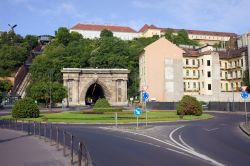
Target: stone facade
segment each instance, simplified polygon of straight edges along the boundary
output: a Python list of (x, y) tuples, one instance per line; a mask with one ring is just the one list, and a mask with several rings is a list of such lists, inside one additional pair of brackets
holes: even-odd
[(128, 101), (127, 100), (127, 85), (128, 75), (129, 71), (126, 69), (91, 69), (71, 68), (63, 68), (62, 72), (63, 74), (63, 78), (64, 86), (67, 88), (68, 92), (68, 98), (67, 100), (69, 105), (86, 105), (86, 95), (89, 88), (94, 84), (98, 84), (101, 88), (103, 91), (105, 97), (109, 102), (112, 105), (126, 105)]

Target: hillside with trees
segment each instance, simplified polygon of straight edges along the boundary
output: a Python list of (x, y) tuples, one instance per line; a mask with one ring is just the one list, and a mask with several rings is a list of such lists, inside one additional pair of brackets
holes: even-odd
[(29, 54), (29, 51), (37, 45), (37, 37), (30, 35), (28, 35), (24, 38), (21, 36), (17, 34), (12, 30), (11, 31), (2, 33), (0, 36), (0, 62), (1, 60), (0, 67), (0, 77), (6, 77), (14, 75), (18, 68), (19, 67), (24, 63)]
[[(159, 37), (145, 38), (141, 38), (130, 41), (124, 41), (118, 38), (113, 36), (112, 32), (107, 30), (103, 30), (100, 38), (92, 39), (85, 39), (79, 34), (75, 32), (70, 33), (67, 29), (62, 27), (57, 30), (55, 34), (55, 39), (48, 45), (46, 47), (42, 55), (40, 55), (34, 59), (30, 69), (31, 74), (33, 83), (30, 87), (28, 91), (32, 89), (37, 89), (31, 86), (38, 86), (37, 83), (45, 82), (44, 86), (48, 82), (55, 82), (62, 83), (62, 78), (61, 69), (65, 67), (70, 68), (126, 68), (130, 70), (128, 85), (128, 90), (129, 96), (133, 96), (137, 95), (139, 83), (138, 76), (139, 67), (138, 60), (139, 55), (145, 46), (157, 40)], [(32, 96), (31, 91), (28, 95)], [(50, 73), (53, 75), (50, 78)]]

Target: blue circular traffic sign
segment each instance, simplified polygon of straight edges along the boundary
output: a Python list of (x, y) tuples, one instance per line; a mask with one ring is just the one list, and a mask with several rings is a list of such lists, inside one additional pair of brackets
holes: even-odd
[(143, 97), (143, 101), (147, 101), (149, 97), (149, 93), (147, 92), (143, 92), (143, 96), (141, 97)]
[(241, 94), (241, 96), (243, 99), (247, 99), (248, 97), (248, 93), (245, 91), (244, 90)]
[(134, 109), (134, 115), (139, 116), (140, 116), (142, 112), (141, 108), (137, 107)]

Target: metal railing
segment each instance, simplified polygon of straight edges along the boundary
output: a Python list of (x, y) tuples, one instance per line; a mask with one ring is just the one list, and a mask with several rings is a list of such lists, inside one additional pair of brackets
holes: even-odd
[(43, 139), (44, 141), (49, 143), (51, 146), (55, 146), (58, 151), (62, 150), (63, 155), (70, 158), (70, 164), (72, 165), (85, 166), (90, 166), (94, 165), (91, 158), (86, 146), (80, 139), (64, 129), (59, 127), (56, 125), (49, 123), (44, 123), (32, 121), (24, 122), (25, 121), (9, 120), (0, 120), (0, 127), (3, 128), (8, 129), (17, 130), (25, 132), (29, 135), (33, 135), (39, 137), (39, 139)]

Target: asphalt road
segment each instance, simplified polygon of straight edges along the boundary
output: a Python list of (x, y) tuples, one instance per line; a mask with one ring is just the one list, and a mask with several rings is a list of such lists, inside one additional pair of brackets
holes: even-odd
[(128, 126), (117, 129), (107, 126), (104, 127), (88, 125), (71, 125), (63, 126), (86, 143), (91, 156), (95, 164), (99, 166), (135, 166), (144, 166), (189, 165), (195, 166), (198, 165), (233, 165), (237, 166), (242, 165), (250, 165), (250, 138), (248, 137), (238, 128), (239, 122), (244, 121), (244, 116), (235, 114), (215, 114), (216, 118), (209, 120), (205, 120), (189, 122), (161, 123), (162, 124), (152, 125), (150, 128), (137, 130), (126, 129)]

